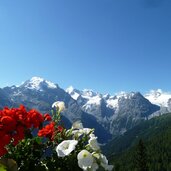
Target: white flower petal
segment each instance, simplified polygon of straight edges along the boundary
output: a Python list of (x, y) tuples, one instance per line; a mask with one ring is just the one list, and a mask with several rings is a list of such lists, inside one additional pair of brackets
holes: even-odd
[(75, 146), (79, 143), (78, 142), (77, 140), (66, 140), (62, 142), (56, 147), (57, 156), (58, 155), (60, 157), (64, 157), (68, 155), (74, 150), (75, 150)]
[(90, 147), (94, 150), (96, 151), (100, 149), (100, 147), (97, 141), (97, 137), (91, 137), (88, 142), (89, 142)]
[(80, 136), (84, 133), (79, 130), (73, 130), (72, 133), (74, 136), (80, 137)]
[(95, 162), (94, 162), (89, 170), (90, 171), (96, 171), (99, 167), (97, 163)]
[(112, 171), (114, 166), (112, 165), (105, 164), (101, 163), (101, 166), (107, 171)]
[(89, 135), (90, 137), (91, 138), (96, 136), (92, 133)]
[(80, 131), (87, 135), (91, 133), (93, 130), (94, 129), (86, 128), (82, 128), (84, 129), (80, 129)]
[(108, 161), (105, 155), (101, 154), (100, 155), (100, 159), (101, 163), (106, 164), (108, 164)]
[(92, 167), (94, 160), (91, 153), (86, 150), (81, 150), (83, 151), (79, 152), (77, 156), (78, 162), (79, 167), (83, 169), (84, 170), (85, 170)]
[(100, 155), (100, 162), (102, 163), (100, 163), (103, 168), (108, 171), (112, 171), (113, 169), (113, 165), (108, 165), (108, 161), (105, 155), (101, 154)]
[(62, 101), (57, 101), (52, 104), (52, 108), (54, 108), (54, 107), (58, 109), (60, 112), (64, 110), (65, 110), (65, 103)]
[(73, 129), (83, 129), (83, 125), (81, 121), (77, 121), (73, 123), (72, 128)]
[(99, 161), (100, 157), (100, 153), (94, 152), (92, 154), (94, 158), (98, 159)]

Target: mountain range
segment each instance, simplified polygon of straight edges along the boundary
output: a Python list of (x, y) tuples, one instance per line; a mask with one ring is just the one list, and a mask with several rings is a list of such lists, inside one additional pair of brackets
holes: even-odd
[(151, 91), (143, 96), (140, 92), (130, 92), (128, 93), (124, 92), (118, 93), (115, 95), (105, 94), (105, 95), (86, 89), (81, 91), (70, 87), (65, 90), (59, 87), (59, 85), (51, 82), (39, 77), (34, 77), (26, 81), (19, 86), (15, 86), (5, 87), (0, 89), (0, 108), (3, 108), (5, 106), (13, 107), (17, 107), (21, 104), (25, 105), (28, 109), (35, 108), (43, 113), (50, 112), (52, 103), (56, 101), (64, 101), (66, 106), (66, 110), (62, 114), (62, 120), (66, 127), (70, 127), (72, 123), (77, 120), (81, 120), (85, 127), (90, 127), (95, 128), (95, 132), (99, 138), (100, 143), (106, 143), (110, 139), (118, 135), (122, 134), (135, 126), (143, 120), (147, 120), (155, 116), (171, 111), (171, 93), (162, 92), (160, 89)]

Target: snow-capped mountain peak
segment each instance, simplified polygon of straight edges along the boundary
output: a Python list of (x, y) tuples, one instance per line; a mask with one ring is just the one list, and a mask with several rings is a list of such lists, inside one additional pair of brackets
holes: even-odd
[(117, 93), (113, 96), (107, 96), (110, 98), (106, 99), (107, 106), (110, 108), (117, 110), (119, 106), (119, 104), (118, 104), (120, 99), (124, 98), (125, 99), (129, 99), (133, 97), (136, 93), (134, 92), (127, 93), (127, 92), (122, 91), (118, 93)]
[(70, 94), (74, 91), (74, 87), (73, 86), (69, 86), (66, 90), (67, 93)]
[(29, 80), (28, 80), (22, 84), (21, 83), (21, 87), (25, 87), (25, 88), (37, 90), (41, 91), (43, 86), (46, 87), (53, 89), (57, 88), (57, 86), (53, 83), (44, 79), (40, 77), (33, 77)]
[(108, 107), (116, 110), (118, 107), (118, 102), (119, 98), (116, 96), (111, 96), (106, 100), (107, 106)]
[(80, 95), (80, 91), (73, 88), (73, 86), (69, 86), (65, 91), (69, 94), (70, 94), (71, 97), (75, 100), (77, 100)]
[(99, 94), (90, 89), (84, 89), (82, 92), (82, 96), (84, 96), (88, 98), (91, 97), (93, 97)]
[(158, 90), (152, 90), (148, 93), (144, 95), (146, 99), (147, 98), (151, 103), (164, 107), (168, 107), (169, 98), (170, 100), (171, 98), (171, 93), (169, 92), (164, 92), (160, 89), (156, 89)]
[(133, 97), (136, 93), (137, 92), (131, 92), (129, 93), (122, 91), (118, 93), (116, 93), (117, 98), (122, 98), (129, 99)]
[(88, 110), (95, 110), (96, 107), (100, 105), (102, 99), (102, 95), (93, 91), (94, 90), (89, 89), (85, 89), (81, 91), (78, 90), (73, 88), (72, 86), (71, 86), (66, 89), (66, 91), (69, 95), (70, 94), (73, 99), (77, 100), (77, 103), (81, 106), (83, 107), (81, 108), (85, 110), (83, 111), (89, 111), (90, 114), (92, 112)]
[(73, 99), (77, 100), (79, 96), (80, 97), (81, 97), (88, 100), (93, 98), (93, 100), (95, 96), (101, 96), (101, 94), (97, 93), (90, 89), (85, 89), (81, 91), (73, 88), (72, 86), (69, 86), (66, 90), (67, 93), (70, 94)]
[(103, 95), (90, 89), (85, 89), (81, 91), (78, 90), (73, 88), (72, 86), (71, 86), (66, 89), (66, 92), (70, 94), (73, 99), (77, 100), (77, 102), (81, 107), (82, 105), (82, 109), (87, 112), (92, 113), (90, 110), (91, 109), (92, 111), (96, 111), (97, 108), (101, 106), (102, 102), (103, 102), (107, 105), (105, 106), (111, 108), (109, 109), (114, 109), (115, 111), (119, 109), (119, 101), (123, 99), (131, 99), (136, 93), (137, 92), (132, 92), (128, 93), (123, 91), (118, 93), (113, 96), (112, 96), (109, 94), (105, 94)]

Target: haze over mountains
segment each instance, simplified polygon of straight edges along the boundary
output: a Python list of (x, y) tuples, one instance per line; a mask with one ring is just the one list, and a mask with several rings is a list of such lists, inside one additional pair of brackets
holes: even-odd
[(96, 133), (99, 137), (101, 143), (107, 142), (112, 136), (116, 136), (122, 134), (136, 125), (142, 121), (153, 117), (153, 116), (162, 114), (171, 111), (171, 93), (162, 92), (162, 90), (152, 90), (147, 94), (143, 95), (139, 92), (129, 92), (131, 93), (122, 92), (112, 96), (113, 95), (105, 94), (105, 95), (95, 92), (91, 90), (83, 90), (83, 91), (75, 89), (72, 87), (67, 88), (66, 91), (61, 88), (56, 84), (39, 77), (34, 77), (26, 81), (19, 86), (4, 87), (0, 89), (0, 107), (2, 108), (5, 106), (13, 107), (17, 107), (22, 104), (29, 108), (35, 108), (45, 113), (50, 112), (52, 103), (55, 101), (64, 101), (67, 109), (63, 114), (63, 119), (66, 126), (71, 126), (71, 123), (77, 120), (81, 120), (85, 127), (91, 127), (96, 129)]

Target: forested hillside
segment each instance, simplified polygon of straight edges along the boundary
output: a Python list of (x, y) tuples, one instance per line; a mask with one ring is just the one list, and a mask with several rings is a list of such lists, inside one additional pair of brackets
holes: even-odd
[(109, 144), (104, 147), (104, 150), (109, 157), (112, 162), (115, 166), (115, 171), (147, 171), (145, 170), (152, 171), (171, 171), (171, 113), (169, 113), (152, 119), (148, 121), (145, 121), (126, 133), (124, 135), (114, 139)]

